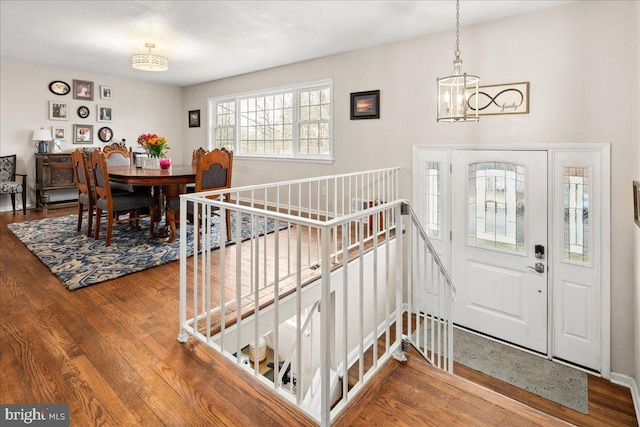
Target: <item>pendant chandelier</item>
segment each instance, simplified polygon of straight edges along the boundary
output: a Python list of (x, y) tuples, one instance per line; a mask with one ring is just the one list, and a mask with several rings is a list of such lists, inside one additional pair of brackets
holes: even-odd
[(456, 1), (456, 35), (455, 56), (453, 74), (447, 77), (437, 78), (437, 122), (475, 122), (479, 121), (478, 110), (478, 100), (479, 80), (478, 76), (466, 74), (461, 71), (462, 61), (460, 58), (459, 39), (459, 0)]
[(155, 44), (151, 43), (145, 43), (145, 45), (148, 49), (148, 54), (135, 54), (131, 56), (131, 63), (133, 68), (136, 69), (146, 71), (166, 71), (168, 68), (168, 59), (163, 56), (152, 54), (150, 49), (155, 48)]

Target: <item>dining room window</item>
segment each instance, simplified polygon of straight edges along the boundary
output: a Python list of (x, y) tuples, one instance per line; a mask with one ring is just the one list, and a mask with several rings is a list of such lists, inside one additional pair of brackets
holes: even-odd
[(332, 82), (328, 80), (319, 82), (265, 91), (209, 99), (210, 138), (214, 148), (226, 148), (234, 151), (235, 157), (269, 158), (332, 161), (333, 157), (332, 118)]

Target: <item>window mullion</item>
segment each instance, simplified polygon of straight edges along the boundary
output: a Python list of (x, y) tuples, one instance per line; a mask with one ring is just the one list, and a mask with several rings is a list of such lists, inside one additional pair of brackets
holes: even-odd
[(295, 159), (300, 156), (300, 150), (299, 143), (300, 145), (299, 136), (299, 112), (300, 104), (299, 99), (300, 93), (300, 89), (296, 89), (294, 92), (292, 107), (293, 107), (293, 134), (292, 151), (292, 155)]
[(235, 102), (235, 111), (234, 134), (234, 144), (235, 152), (242, 154), (240, 150), (240, 114), (241, 116), (240, 107), (240, 99), (236, 97)]

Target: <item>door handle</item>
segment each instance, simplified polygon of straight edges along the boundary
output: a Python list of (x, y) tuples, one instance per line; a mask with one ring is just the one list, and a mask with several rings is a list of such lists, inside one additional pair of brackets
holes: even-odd
[(538, 262), (534, 265), (536, 266), (528, 266), (526, 267), (534, 270), (538, 273), (544, 273), (545, 271), (545, 266), (543, 263), (539, 262)]

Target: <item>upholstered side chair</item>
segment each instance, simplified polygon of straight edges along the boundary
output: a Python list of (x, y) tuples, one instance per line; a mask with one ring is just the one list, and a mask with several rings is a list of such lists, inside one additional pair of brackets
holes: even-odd
[[(14, 214), (16, 209), (15, 202), (15, 198), (16, 194), (21, 193), (22, 197), (22, 205), (23, 215), (26, 215), (26, 193), (27, 189), (26, 184), (26, 179), (27, 175), (16, 173), (16, 155), (0, 156), (0, 195), (10, 195)], [(15, 180), (18, 176), (22, 178), (19, 180)]]

